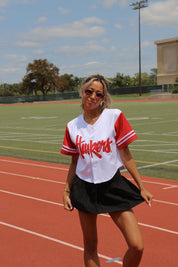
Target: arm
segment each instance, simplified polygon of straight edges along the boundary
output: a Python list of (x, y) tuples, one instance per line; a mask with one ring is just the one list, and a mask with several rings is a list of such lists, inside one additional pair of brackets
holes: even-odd
[(120, 150), (120, 153), (122, 161), (126, 168), (129, 172), (137, 184), (141, 192), (142, 197), (144, 198), (147, 204), (151, 205), (152, 200), (153, 196), (147, 191), (143, 184), (137, 168), (135, 162), (129, 149), (127, 145), (126, 147)]
[(72, 159), (68, 173), (65, 187), (63, 194), (63, 198), (64, 208), (67, 210), (72, 211), (73, 209), (69, 195), (70, 195), (70, 189), (72, 185), (72, 183), (75, 177), (76, 168), (78, 159), (78, 155), (74, 156), (73, 155)]

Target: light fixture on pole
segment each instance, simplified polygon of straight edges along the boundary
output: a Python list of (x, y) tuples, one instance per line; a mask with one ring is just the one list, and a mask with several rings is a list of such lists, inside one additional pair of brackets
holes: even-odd
[(145, 4), (148, 3), (148, 0), (143, 0), (141, 1), (133, 2), (129, 4), (132, 8), (133, 10), (137, 10), (138, 8), (138, 17), (139, 33), (139, 94), (141, 97), (142, 93), (141, 77), (141, 40), (140, 25), (140, 9), (143, 8), (147, 7), (149, 5)]

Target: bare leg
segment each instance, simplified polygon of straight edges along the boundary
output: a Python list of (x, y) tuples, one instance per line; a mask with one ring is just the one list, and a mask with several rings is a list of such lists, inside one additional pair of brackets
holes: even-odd
[(123, 234), (128, 245), (128, 249), (124, 257), (123, 263), (123, 267), (138, 267), (142, 257), (143, 251), (143, 241), (135, 215), (132, 210), (128, 210), (130, 211), (116, 212), (111, 212), (110, 215), (113, 220), (118, 227), (119, 227)]
[(85, 267), (98, 267), (100, 266), (99, 259), (97, 253), (97, 242), (98, 244), (97, 235), (97, 226), (96, 228), (97, 215), (90, 214), (84, 213), (79, 211), (79, 215), (81, 226), (83, 232), (84, 248), (84, 257)]

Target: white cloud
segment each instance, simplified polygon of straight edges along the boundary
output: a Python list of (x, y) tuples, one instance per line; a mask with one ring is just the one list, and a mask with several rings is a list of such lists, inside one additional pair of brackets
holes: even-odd
[(142, 10), (142, 22), (148, 25), (162, 27), (178, 27), (178, 0), (168, 0), (166, 1), (161, 1), (154, 3), (150, 3), (148, 7)]
[(117, 0), (104, 0), (103, 3), (103, 7), (107, 9), (112, 7), (116, 2), (117, 4)]
[(126, 0), (119, 0), (119, 5), (124, 8), (125, 7), (127, 7), (130, 1)]
[(120, 29), (122, 29), (122, 25), (118, 24), (113, 25), (118, 29), (122, 30)]
[[(4, 73), (4, 80), (6, 80), (6, 75), (8, 80), (9, 79), (9, 75), (14, 75), (15, 73), (16, 77), (19, 75), (20, 75), (19, 77), (23, 75), (24, 75), (24, 71), (27, 63), (28, 61), (28, 57), (23, 55), (12, 54), (8, 54), (2, 57), (6, 60), (6, 62), (0, 70), (1, 73)], [(10, 76), (11, 78), (14, 76)]]
[(66, 46), (60, 47), (55, 50), (56, 53), (66, 53), (67, 56), (71, 56), (76, 57), (86, 55), (96, 54), (101, 52), (105, 52), (107, 51), (106, 48), (102, 47), (101, 45), (95, 44), (93, 44), (87, 43), (82, 46)]
[(118, 3), (120, 7), (124, 8), (128, 6), (128, 2), (130, 1), (127, 0), (104, 0), (103, 3), (103, 7), (107, 9), (112, 8), (114, 4)]
[(99, 42), (96, 41), (90, 41), (83, 44), (84, 45), (74, 46), (70, 46), (70, 45), (58, 47), (55, 51), (56, 53), (60, 53), (64, 54), (64, 53), (69, 57), (76, 57), (90, 55), (97, 55), (104, 52), (104, 53), (113, 52), (114, 52), (118, 49), (114, 46), (109, 47), (105, 47), (97, 43)]
[(91, 24), (95, 24), (93, 23), (101, 24), (99, 25), (105, 24), (105, 21), (96, 17), (87, 17), (89, 18), (85, 18), (81, 20), (82, 23)]
[(116, 52), (118, 50), (117, 47), (113, 46), (111, 46), (110, 51), (112, 52)]
[(9, 0), (0, 0), (0, 7), (4, 7), (8, 5), (11, 1)]
[(8, 68), (4, 68), (0, 69), (2, 71), (0, 72), (9, 73), (14, 73), (19, 71), (20, 69), (21, 68), (10, 67), (6, 67)]
[(153, 43), (148, 41), (144, 41), (142, 44), (142, 47), (149, 47), (155, 45)]
[(93, 9), (97, 9), (97, 5), (95, 4), (94, 4), (90, 7)]
[(31, 41), (20, 41), (16, 42), (16, 44), (17, 46), (27, 48), (27, 47), (32, 48), (41, 46), (40, 45), (40, 43)]
[(17, 1), (11, 0), (0, 0), (0, 7), (5, 7), (11, 4), (12, 2), (14, 5), (14, 2), (18, 4), (18, 3), (25, 4), (29, 3), (29, 0), (15, 0)]
[(46, 52), (44, 50), (38, 49), (39, 50), (35, 50), (33, 53), (33, 54), (38, 55), (42, 55)]
[(37, 21), (37, 22), (41, 23), (45, 22), (48, 18), (44, 16), (40, 17), (39, 17)]
[(110, 42), (110, 40), (106, 38), (105, 38), (101, 40), (102, 42), (102, 43), (106, 44)]
[(94, 62), (88, 62), (83, 65), (86, 66), (91, 66), (89, 67), (93, 66), (91, 67), (98, 65), (96, 66), (103, 64), (103, 63), (96, 61), (92, 61)]
[(26, 62), (28, 58), (26, 56), (20, 55), (10, 54), (5, 56), (9, 61), (14, 62)]
[(71, 13), (71, 10), (60, 7), (58, 7), (58, 9), (60, 12), (60, 13), (64, 15), (67, 14)]
[(69, 24), (65, 24), (57, 26), (45, 27), (38, 27), (33, 29), (28, 33), (26, 33), (18, 34), (17, 37), (23, 39), (29, 39), (33, 41), (42, 40), (47, 40), (50, 38), (57, 38), (62, 37), (66, 38), (73, 37), (78, 38), (92, 38), (104, 35), (105, 33), (105, 28), (102, 27), (97, 25), (89, 26), (89, 24), (94, 23), (102, 24), (105, 22), (104, 21), (94, 17), (90, 17), (92, 18), (86, 18), (80, 21), (74, 21), (73, 23)]

